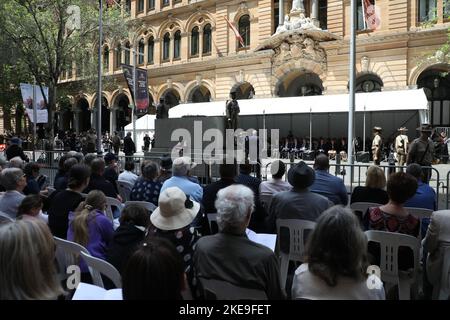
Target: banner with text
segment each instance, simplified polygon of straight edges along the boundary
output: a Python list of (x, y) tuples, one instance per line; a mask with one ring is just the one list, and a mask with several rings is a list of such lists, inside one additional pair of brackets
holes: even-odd
[[(40, 86), (36, 85), (21, 83), (20, 85), (23, 102), (26, 112), (29, 118), (32, 123), (48, 123), (48, 112), (46, 104)], [(47, 101), (48, 101), (48, 87), (42, 87)], [(34, 117), (33, 107), (37, 108), (36, 109), (36, 120)], [(35, 103), (33, 100), (33, 95), (35, 98)], [(34, 94), (32, 93), (34, 89)]]
[(124, 65), (123, 63), (122, 67), (124, 76), (126, 80), (135, 106), (136, 106), (135, 111), (137, 115), (142, 115), (147, 113), (149, 105), (148, 80), (147, 74), (147, 70), (143, 69), (136, 68), (136, 77), (137, 81), (136, 92), (136, 97), (134, 97), (134, 92), (133, 88), (134, 84), (133, 79), (133, 67), (129, 65)]

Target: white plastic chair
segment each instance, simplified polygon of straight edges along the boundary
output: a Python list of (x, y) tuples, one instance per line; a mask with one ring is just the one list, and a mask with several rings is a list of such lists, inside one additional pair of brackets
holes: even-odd
[(213, 233), (213, 225), (214, 223), (216, 227), (217, 225), (217, 213), (206, 213), (207, 218), (208, 220), (209, 226), (211, 233), (212, 235)]
[(132, 204), (136, 204), (141, 205), (151, 212), (152, 212), (157, 208), (153, 203), (144, 201), (127, 201), (124, 203), (124, 207), (125, 207)]
[(130, 182), (122, 180), (117, 180), (116, 182), (119, 193), (124, 202), (128, 201), (130, 198), (130, 194), (132, 190), (133, 186)]
[(351, 204), (350, 203), (350, 208), (358, 217), (360, 216), (356, 213), (359, 212), (361, 212), (361, 216), (360, 217), (361, 221), (364, 221), (365, 214), (366, 214), (368, 209), (372, 207), (378, 207), (382, 205), (383, 204), (368, 202), (355, 202)]
[(102, 274), (109, 278), (114, 284), (118, 288), (122, 288), (121, 279), (121, 275), (114, 266), (104, 260), (91, 256), (89, 253), (81, 252), (82, 257), (88, 266), (94, 285), (104, 288), (104, 284), (101, 276)]
[(58, 274), (60, 281), (67, 279), (69, 275), (67, 273), (67, 268), (72, 265), (79, 265), (79, 259), (81, 252), (89, 254), (88, 250), (80, 244), (59, 238), (54, 236), (55, 246), (56, 244), (56, 250), (55, 254), (58, 265)]
[[(310, 230), (314, 230), (316, 223), (312, 221), (296, 219), (276, 219), (277, 235), (277, 252), (281, 258), (280, 274), (281, 273), (282, 288), (285, 289), (287, 279), (289, 263), (291, 261), (304, 262), (305, 242), (305, 231)], [(287, 228), (289, 231), (289, 252), (283, 252), (281, 249), (281, 241), (283, 240), (280, 233), (281, 228)]]
[(272, 199), (273, 198), (273, 194), (265, 193), (261, 193), (260, 196), (260, 201), (263, 207), (267, 210), (269, 210)]
[(225, 281), (212, 279), (208, 279), (200, 277), (198, 279), (200, 283), (203, 290), (203, 295), (206, 300), (267, 300), (268, 298), (265, 291), (256, 289), (245, 288), (237, 286)]
[(119, 212), (121, 212), (123, 208), (123, 204), (117, 199), (109, 197), (106, 197), (106, 206), (107, 204), (106, 212), (106, 216), (110, 218), (112, 222), (114, 219), (114, 218), (112, 206), (114, 206), (118, 208)]
[[(420, 264), (419, 255), (421, 244), (418, 238), (400, 233), (370, 230), (365, 232), (368, 241), (379, 243), (380, 247), (380, 262), (381, 280), (392, 285), (398, 285), (399, 300), (411, 300), (411, 294), (410, 290), (412, 285), (416, 295), (417, 293), (417, 280)], [(412, 272), (402, 271), (398, 269), (398, 253), (399, 247), (409, 247), (413, 252), (414, 260), (414, 264)]]
[(442, 247), (443, 253), (443, 260), (442, 271), (441, 275), (440, 284), (433, 287), (433, 300), (448, 300), (450, 297), (450, 246)]

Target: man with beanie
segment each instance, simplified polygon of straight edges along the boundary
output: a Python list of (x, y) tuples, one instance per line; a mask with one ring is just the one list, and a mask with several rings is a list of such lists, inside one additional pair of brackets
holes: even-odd
[(294, 219), (316, 221), (320, 214), (334, 204), (324, 196), (312, 192), (308, 189), (315, 182), (315, 173), (313, 169), (307, 166), (305, 162), (302, 161), (291, 167), (288, 173), (288, 181), (293, 186), (293, 190), (278, 193), (273, 196), (269, 212), (267, 227), (271, 233), (276, 233), (276, 219)]

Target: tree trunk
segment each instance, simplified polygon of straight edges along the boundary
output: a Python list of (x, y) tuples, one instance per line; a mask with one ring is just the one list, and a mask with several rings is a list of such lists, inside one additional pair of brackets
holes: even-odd
[(55, 131), (54, 117), (54, 113), (56, 109), (56, 86), (53, 82), (49, 84), (49, 91), (48, 112), (48, 123), (46, 124), (46, 128), (48, 133), (51, 137), (55, 136), (56, 132)]

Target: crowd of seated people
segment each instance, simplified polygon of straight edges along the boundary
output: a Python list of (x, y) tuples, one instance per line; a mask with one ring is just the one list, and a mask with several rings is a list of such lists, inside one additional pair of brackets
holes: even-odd
[[(125, 174), (119, 172), (115, 157), (106, 154), (108, 166), (103, 158), (76, 157), (68, 152), (62, 164), (58, 181), (64, 178), (66, 187), (48, 195), (44, 186), (25, 196), (24, 191), (28, 185), (32, 191), (37, 187), (32, 181), (38, 174), (32, 162), (25, 172), (6, 161), (1, 163), (0, 184), (5, 190), (0, 197), (0, 299), (70, 299), (73, 292), (58, 281), (55, 266), (54, 236), (81, 244), (94, 257), (110, 262), (122, 274), (122, 299), (208, 299), (202, 283), (209, 280), (223, 281), (234, 286), (261, 291), (270, 299), (377, 299), (394, 298), (382, 289), (368, 290), (365, 284), (369, 276), (366, 272), (367, 263), (379, 264), (378, 247), (369, 244), (363, 232), (369, 230), (403, 233), (415, 237), (419, 235), (419, 220), (409, 213), (406, 205), (409, 201), (415, 205), (424, 197), (436, 196), (421, 182), (420, 168), (409, 167), (406, 173), (398, 172), (386, 177), (383, 171), (375, 166), (368, 168), (366, 187), (355, 188), (350, 200), (343, 180), (328, 173), (330, 160), (326, 153), (317, 154), (313, 168), (302, 161), (287, 169), (281, 161), (274, 161), (271, 166), (272, 180), (263, 183), (249, 174), (248, 165), (220, 164), (220, 181), (203, 186), (190, 173), (195, 164), (187, 157), (175, 158), (169, 167), (167, 157), (163, 158), (164, 171), (156, 161), (143, 160), (139, 177), (134, 177), (133, 165), (127, 164)], [(300, 265), (290, 269), (289, 285), (282, 286), (278, 252), (253, 241), (247, 236), (248, 229), (261, 233), (277, 233), (277, 219), (307, 220), (317, 223), (306, 241), (305, 261)], [(423, 286), (436, 286), (442, 268), (443, 248), (450, 240), (450, 210), (434, 211), (429, 228), (424, 232), (425, 272), (432, 272)], [(113, 183), (107, 177), (126, 177), (133, 185), (131, 199), (151, 202), (158, 207), (151, 212), (140, 204), (129, 204), (119, 211), (115, 223), (106, 212), (107, 196), (125, 202), (118, 194)], [(348, 203), (363, 201), (380, 203), (367, 211), (361, 224), (356, 214), (346, 207)], [(400, 268), (407, 269), (411, 266), (410, 252), (402, 251)], [(87, 264), (80, 261), (83, 282), (92, 282)], [(209, 228), (208, 213), (216, 215), (218, 232)], [(277, 237), (283, 251), (290, 235), (280, 233)], [(262, 195), (271, 197), (270, 205), (264, 207)], [(427, 198), (431, 205), (436, 209), (432, 198)], [(34, 273), (26, 272), (32, 266)]]

